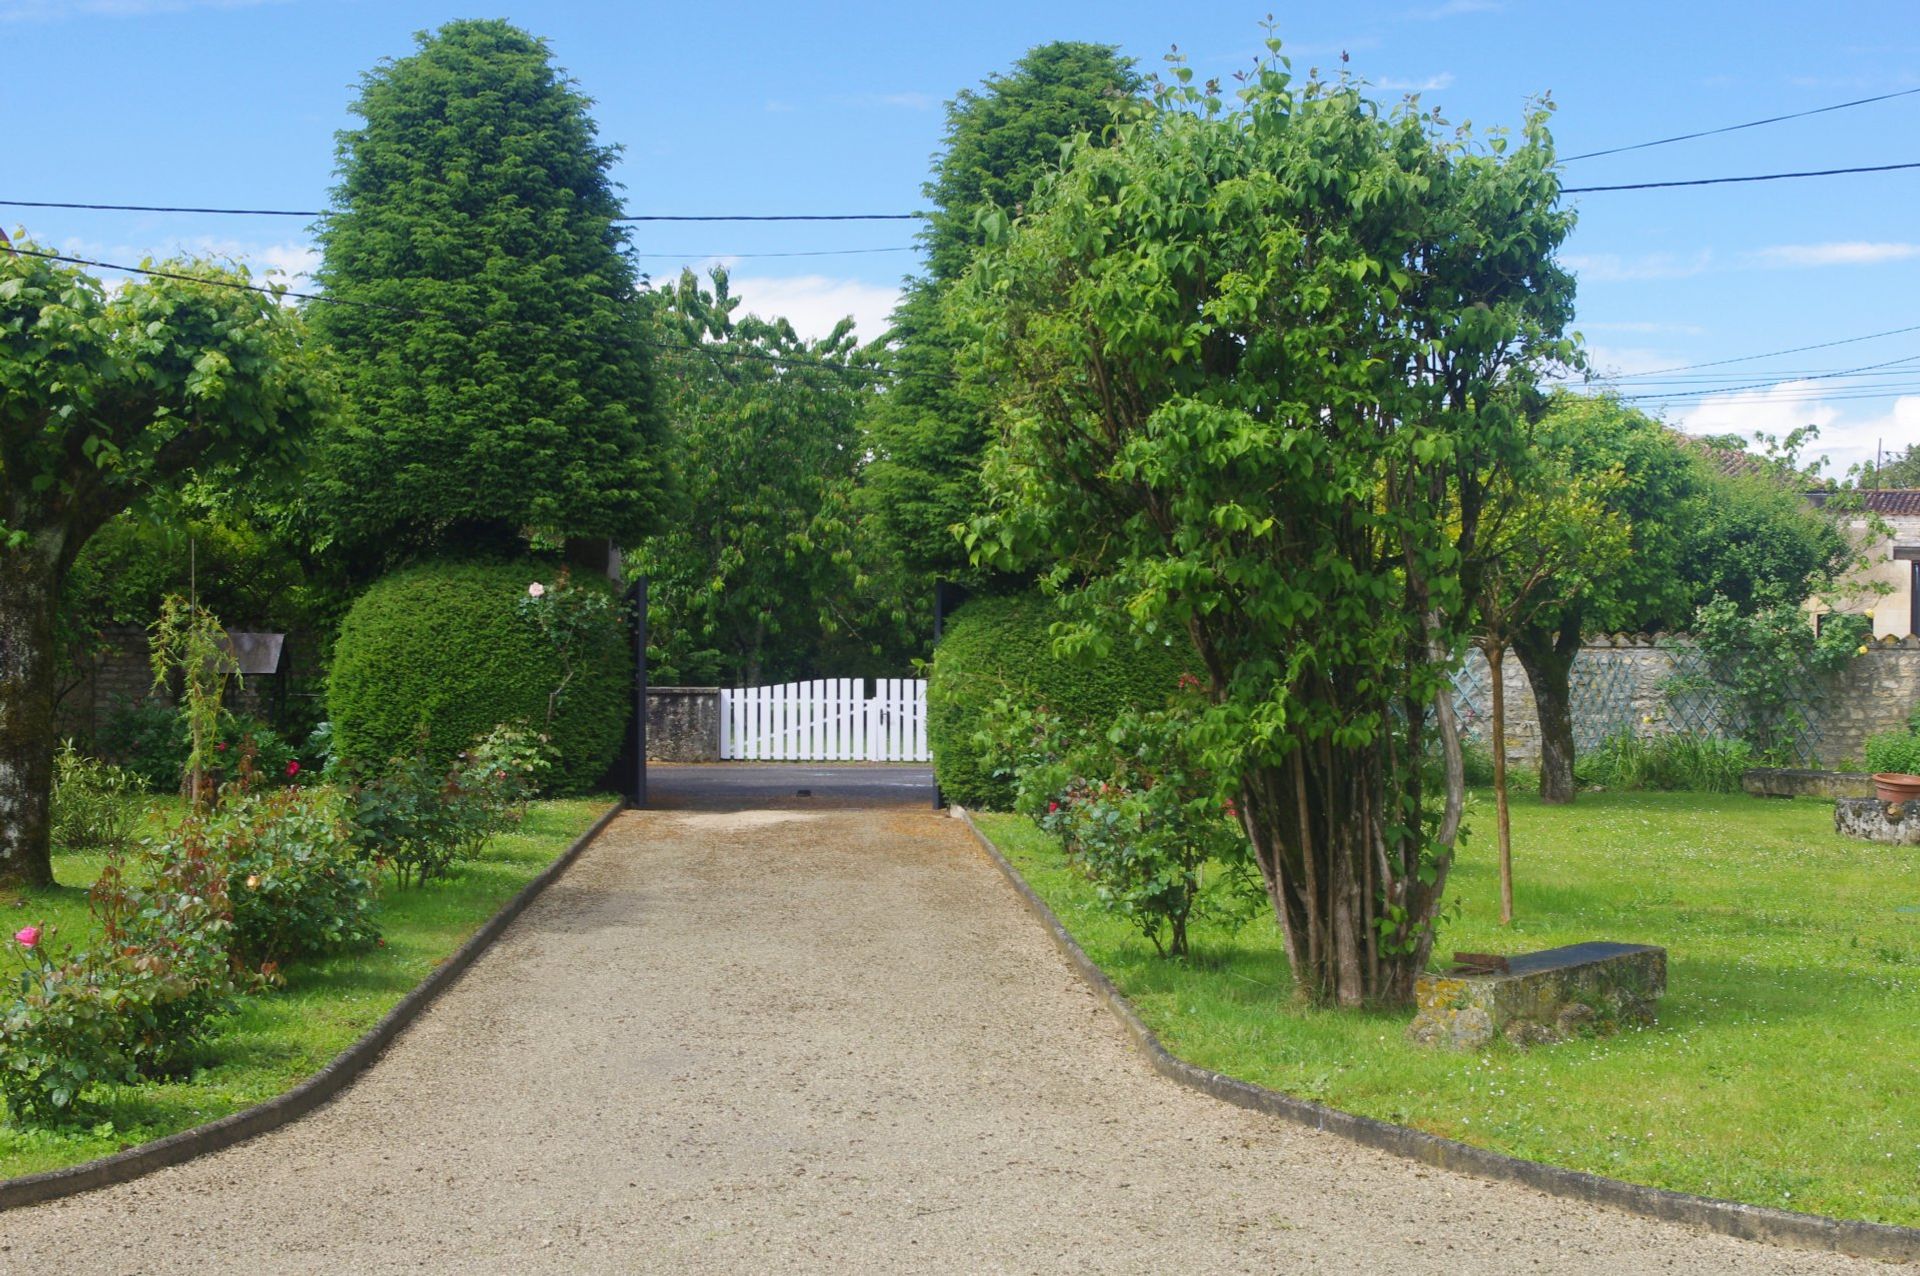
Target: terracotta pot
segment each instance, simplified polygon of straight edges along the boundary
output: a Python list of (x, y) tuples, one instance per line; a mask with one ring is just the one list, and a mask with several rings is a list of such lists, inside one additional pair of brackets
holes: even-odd
[(1889, 803), (1902, 803), (1920, 798), (1920, 775), (1901, 773), (1875, 773), (1873, 777), (1876, 800)]

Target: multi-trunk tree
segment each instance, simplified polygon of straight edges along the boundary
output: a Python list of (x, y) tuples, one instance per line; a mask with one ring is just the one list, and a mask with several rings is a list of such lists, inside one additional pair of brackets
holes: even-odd
[(1572, 350), (1563, 336), (1573, 286), (1552, 256), (1568, 230), (1543, 111), (1530, 114), (1520, 135), (1474, 142), (1412, 108), (1381, 110), (1349, 82), (1294, 81), (1273, 47), (1232, 106), (1180, 66), (1148, 115), (1119, 126), (1108, 147), (1073, 146), (1064, 173), (979, 261), (965, 310), (974, 376), (993, 393), (1004, 434), (986, 469), (997, 509), (969, 537), (982, 560), (1038, 565), (1057, 583), (1072, 582), (1146, 632), (1185, 631), (1206, 671), (1211, 702), (1192, 727), (1214, 773), (1228, 776), (1276, 913), (1300, 995), (1322, 1003), (1407, 1002), (1428, 956), (1460, 821), (1462, 777), (1450, 706), (1451, 670), (1474, 632), (1470, 585), (1492, 472), (1517, 458), (1527, 438), (1511, 398)]
[(228, 465), (263, 472), (291, 464), (331, 401), (326, 375), (305, 338), (299, 316), (272, 296), (248, 289), (245, 275), (203, 261), (163, 263), (169, 275), (136, 281), (109, 295), (97, 282), (22, 245), (18, 256), (0, 254), (0, 713), (0, 884), (41, 884), (51, 880), (48, 816), (55, 739), (56, 609), (66, 575), (89, 538), (117, 515), (152, 495)]

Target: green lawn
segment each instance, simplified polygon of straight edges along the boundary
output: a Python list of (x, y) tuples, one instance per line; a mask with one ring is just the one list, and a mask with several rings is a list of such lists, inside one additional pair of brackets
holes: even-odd
[(1655, 1028), (1523, 1052), (1502, 1043), (1478, 1056), (1426, 1051), (1403, 1040), (1410, 1013), (1308, 1011), (1291, 1007), (1277, 930), (1267, 917), (1235, 934), (1201, 928), (1190, 961), (1161, 961), (1131, 928), (1106, 916), (1048, 838), (1016, 815), (977, 819), (1174, 1053), (1194, 1063), (1286, 1092), (1528, 1158), (1668, 1188), (1759, 1204), (1890, 1223), (1920, 1225), (1920, 850), (1856, 842), (1833, 834), (1831, 804), (1692, 794), (1603, 792), (1558, 809), (1523, 798), (1513, 812), (1518, 920), (1509, 932), (1498, 925), (1490, 794), (1476, 794), (1473, 823), (1485, 832), (1465, 845), (1448, 890), (1461, 912), (1442, 927), (1438, 950), (1517, 952), (1594, 939), (1663, 944), (1669, 951), (1669, 987)]
[[(0, 1123), (0, 1179), (69, 1165), (209, 1121), (278, 1095), (312, 1074), (376, 1022), (521, 888), (547, 866), (615, 800), (609, 797), (535, 802), (518, 831), (495, 838), (481, 857), (422, 889), (396, 891), (385, 878), (379, 917), (385, 944), (368, 952), (292, 964), (283, 989), (249, 998), (211, 1044), (206, 1065), (187, 1080), (118, 1089), (105, 1098), (91, 1128), (59, 1131), (27, 1130)], [(55, 858), (55, 875), (65, 886), (0, 901), (7, 937), (27, 923), (48, 921), (61, 928), (55, 942), (80, 936), (90, 927), (85, 888), (102, 867), (98, 858), (60, 855)]]

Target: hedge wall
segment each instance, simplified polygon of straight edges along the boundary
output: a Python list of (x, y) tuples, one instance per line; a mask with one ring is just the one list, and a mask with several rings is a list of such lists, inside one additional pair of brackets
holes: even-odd
[(1046, 704), (1070, 729), (1103, 731), (1126, 708), (1155, 709), (1165, 704), (1180, 674), (1195, 663), (1186, 646), (1137, 649), (1122, 643), (1108, 659), (1089, 666), (1063, 661), (1054, 655), (1048, 627), (1061, 618), (1057, 606), (1047, 598), (1029, 594), (972, 600), (953, 614), (933, 657), (928, 690), (928, 733), (936, 779), (949, 802), (975, 809), (1009, 809), (1013, 797), (1011, 786), (982, 769), (973, 741), (988, 706), (1000, 697), (1022, 696), (1031, 704)]
[[(381, 579), (357, 600), (341, 625), (327, 689), (336, 753), (352, 762), (375, 763), (417, 749), (424, 727), (426, 751), (437, 761), (448, 761), (478, 736), (501, 722), (521, 722), (548, 731), (558, 755), (546, 789), (560, 794), (590, 791), (617, 754), (633, 701), (631, 645), (614, 610), (600, 631), (588, 636), (551, 727), (546, 724), (548, 696), (563, 676), (559, 654), (519, 608), (533, 580), (551, 584), (558, 569), (550, 563), (430, 563)], [(575, 580), (574, 587), (613, 590), (609, 581)]]

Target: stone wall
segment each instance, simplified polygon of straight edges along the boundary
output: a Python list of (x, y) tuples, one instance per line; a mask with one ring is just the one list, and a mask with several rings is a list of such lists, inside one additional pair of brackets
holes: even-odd
[[(1678, 689), (1670, 684), (1679, 674), (1700, 669), (1699, 653), (1688, 638), (1619, 635), (1591, 640), (1576, 659), (1572, 679), (1576, 750), (1588, 750), (1622, 730), (1644, 735), (1695, 733), (1733, 734), (1730, 710), (1710, 691)], [(1859, 761), (1865, 739), (1875, 734), (1904, 728), (1909, 713), (1920, 701), (1920, 637), (1878, 640), (1825, 685), (1805, 688), (1801, 708), (1809, 726), (1801, 745), (1802, 763), (1851, 770)], [(1511, 653), (1503, 663), (1509, 764), (1533, 768), (1539, 761), (1539, 724), (1525, 670)], [(1456, 705), (1468, 738), (1485, 742), (1488, 730), (1488, 670), (1484, 657), (1474, 651), (1456, 678)]]
[[(73, 683), (66, 687), (56, 714), (61, 735), (93, 739), (118, 708), (147, 702), (172, 703), (171, 694), (154, 691), (147, 632), (139, 627), (115, 627), (102, 633), (102, 646)], [(290, 635), (282, 650), (281, 674), (235, 678), (226, 702), (229, 709), (250, 716), (274, 719), (275, 697), (285, 691), (275, 684), (284, 676), (298, 685), (295, 695), (313, 695), (318, 663), (317, 645), (304, 635)]]
[(650, 761), (681, 762), (709, 762), (721, 760), (720, 689), (705, 687), (648, 687), (647, 752)]

